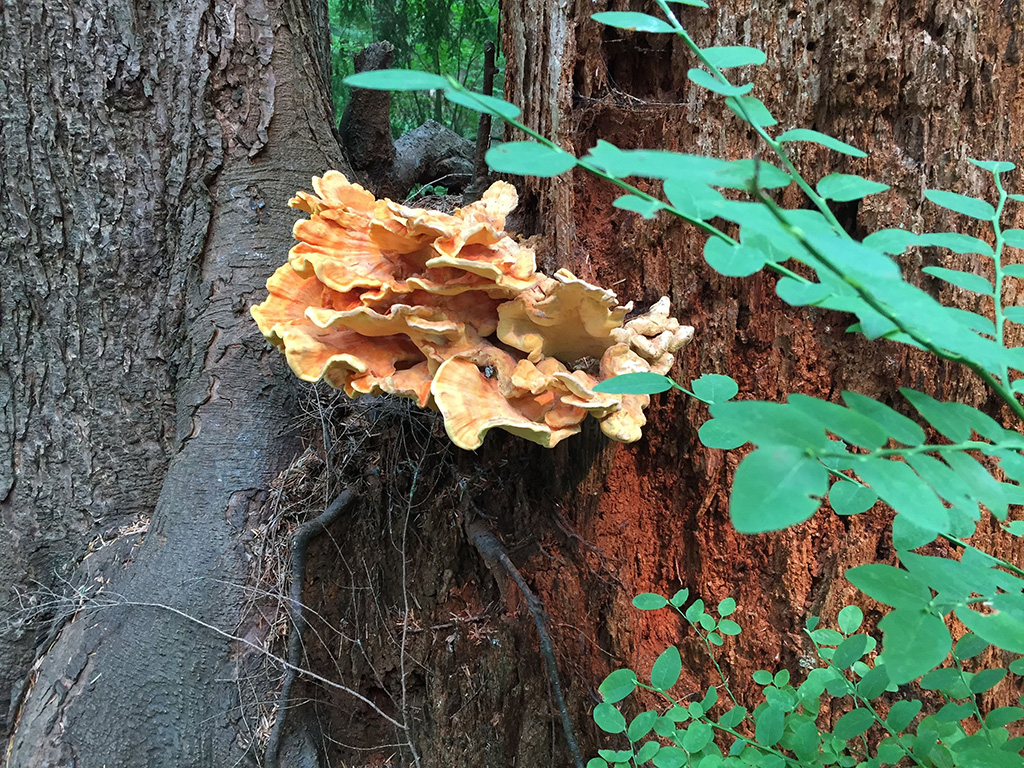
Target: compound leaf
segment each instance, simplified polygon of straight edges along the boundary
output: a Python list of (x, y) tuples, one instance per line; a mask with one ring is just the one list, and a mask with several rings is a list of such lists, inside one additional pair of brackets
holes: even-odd
[(508, 142), (492, 147), (486, 154), (485, 158), (488, 165), (497, 172), (521, 175), (531, 175), (541, 177), (552, 177), (574, 168), (577, 162), (574, 156), (560, 149), (552, 148), (534, 141), (520, 141), (516, 142)]
[(926, 190), (924, 194), (928, 200), (944, 208), (978, 219), (989, 221), (995, 217), (995, 208), (986, 201), (956, 193), (942, 190)]
[(856, 175), (849, 174), (833, 173), (821, 179), (816, 186), (819, 195), (826, 199), (842, 202), (858, 200), (868, 195), (882, 192), (890, 189), (889, 185), (872, 181)]
[(730, 502), (730, 514), (734, 527), (742, 533), (758, 533), (786, 528), (804, 521), (813, 515), (820, 505), (828, 485), (828, 472), (822, 464), (802, 450), (792, 446), (768, 446), (756, 450), (743, 459), (735, 473)]
[(666, 21), (644, 13), (624, 11), (611, 11), (592, 14), (591, 18), (605, 25), (625, 30), (658, 33), (673, 33), (673, 27)]

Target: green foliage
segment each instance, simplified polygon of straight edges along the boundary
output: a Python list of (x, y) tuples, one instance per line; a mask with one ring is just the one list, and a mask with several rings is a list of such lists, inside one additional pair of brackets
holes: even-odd
[[(480, 90), (483, 82), (484, 43), (497, 37), (498, 0), (374, 0), (367, 2), (352, 0), (328, 0), (331, 41), (332, 73), (332, 95), (339, 121), (351, 87), (344, 80), (353, 74), (353, 56), (373, 41), (387, 40), (395, 46), (394, 65), (409, 75), (408, 67), (414, 67), (418, 74), (450, 74), (465, 88)], [(431, 118), (467, 137), (474, 138), (477, 128), (477, 110), (474, 106), (443, 98), (437, 93), (416, 93), (421, 89), (445, 88), (448, 80), (441, 78), (444, 82), (413, 87), (408, 83), (398, 82), (390, 88), (402, 92), (392, 100), (392, 130), (396, 137)], [(496, 93), (502, 90), (500, 75), (495, 80)]]
[[(1020, 766), (1024, 739), (1010, 738), (1005, 726), (1024, 716), (1021, 707), (1000, 708), (983, 717), (975, 696), (1002, 682), (1006, 670), (965, 670), (963, 663), (989, 646), (1024, 654), (1024, 570), (968, 543), (985, 515), (1011, 536), (1024, 536), (1024, 520), (1009, 519), (1024, 506), (1024, 403), (1024, 349), (1007, 344), (1006, 323), (1024, 323), (1024, 309), (1002, 304), (1007, 281), (1024, 280), (1024, 268), (1007, 249), (1024, 249), (1024, 230), (1002, 229), (1007, 206), (1024, 198), (1006, 190), (1002, 176), (1016, 169), (1011, 162), (972, 160), (972, 164), (991, 177), (992, 201), (943, 190), (927, 190), (924, 198), (972, 226), (985, 225), (985, 239), (957, 232), (916, 233), (893, 227), (856, 241), (840, 224), (829, 204), (887, 192), (888, 186), (852, 174), (830, 173), (812, 185), (797, 169), (789, 150), (808, 142), (856, 159), (867, 155), (847, 142), (804, 128), (773, 135), (774, 117), (753, 95), (748, 69), (765, 61), (753, 48), (696, 46), (665, 0), (655, 0), (664, 18), (633, 12), (596, 14), (595, 19), (620, 28), (677, 35), (695, 58), (687, 76), (693, 84), (724, 97), (732, 112), (758, 136), (776, 164), (759, 157), (733, 160), (655, 150), (623, 150), (603, 140), (578, 159), (511, 117), (502, 117), (531, 139), (493, 148), (487, 159), (501, 172), (553, 176), (577, 167), (605, 179), (625, 192), (615, 206), (649, 218), (664, 212), (685, 220), (709, 236), (703, 257), (714, 270), (738, 278), (766, 269), (777, 273), (776, 294), (789, 305), (825, 308), (854, 315), (849, 332), (911, 346), (972, 371), (1017, 421), (1010, 429), (976, 408), (907, 388), (884, 400), (845, 390), (837, 403), (794, 393), (782, 403), (735, 399), (741, 387), (729, 377), (709, 373), (685, 387), (656, 374), (630, 374), (601, 383), (599, 391), (635, 394), (678, 389), (708, 405), (710, 417), (698, 431), (704, 446), (728, 450), (748, 447), (734, 475), (729, 512), (736, 529), (750, 534), (783, 529), (805, 521), (825, 506), (841, 516), (861, 514), (883, 504), (894, 512), (891, 536), (899, 564), (870, 563), (850, 569), (846, 577), (862, 592), (890, 609), (878, 623), (883, 637), (880, 655), (870, 634), (856, 632), (864, 616), (852, 606), (839, 616), (840, 630), (807, 628), (822, 663), (795, 689), (784, 672), (755, 674), (766, 701), (750, 714), (738, 706), (710, 718), (717, 688), (710, 688), (704, 702), (684, 706), (669, 695), (677, 678), (675, 653), (660, 657), (648, 685), (626, 670), (615, 673), (597, 725), (631, 739), (630, 750), (604, 751), (589, 766), (652, 764), (656, 766), (789, 765), (881, 766), (905, 761), (922, 766)], [(740, 629), (721, 608), (717, 619), (698, 600), (681, 612), (709, 651)], [(939, 248), (970, 257), (970, 271), (931, 266), (908, 276), (893, 257), (913, 247)], [(629, 723), (611, 712), (632, 686), (655, 691), (671, 702), (666, 712)], [(875, 700), (919, 678), (918, 687), (938, 693), (945, 705), (920, 719), (922, 700), (889, 700), (884, 718)], [(819, 699), (848, 696), (849, 710), (826, 732), (818, 725)], [(982, 312), (971, 312), (941, 302), (918, 284), (977, 297)], [(633, 602), (641, 610), (680, 609), (688, 598), (684, 590), (673, 597), (643, 594)], [(771, 192), (796, 184), (812, 207), (782, 207)], [(650, 194), (626, 181), (632, 176), (662, 181), (662, 196)], [(956, 547), (956, 558), (917, 551), (938, 539)], [(947, 622), (953, 615), (971, 632), (954, 646)], [(464, 94), (459, 84), (451, 80), (444, 94)], [(722, 71), (740, 67), (736, 82)], [(1022, 659), (1008, 669), (1024, 674)]]
[[(731, 618), (737, 606), (727, 597), (711, 612), (700, 598), (687, 605), (688, 589), (670, 598), (646, 592), (633, 600), (639, 610), (675, 610), (704, 649), (718, 678), (699, 701), (687, 701), (672, 692), (680, 678), (681, 656), (678, 646), (670, 646), (657, 658), (647, 678), (627, 668), (611, 672), (598, 689), (604, 700), (592, 714), (599, 729), (628, 741), (626, 749), (601, 749), (586, 768), (637, 766), (710, 768), (854, 766), (916, 765), (925, 768), (1019, 766), (1023, 738), (1011, 738), (1007, 727), (1024, 719), (1024, 706), (1001, 707), (983, 716), (977, 697), (1006, 681), (1008, 673), (1024, 674), (1024, 657), (1003, 668), (986, 668), (970, 661), (989, 648), (989, 641), (969, 632), (952, 648), (925, 628), (901, 645), (915, 660), (876, 655), (877, 642), (871, 634), (861, 631), (864, 615), (858, 606), (843, 607), (837, 618), (837, 629), (820, 626), (817, 617), (807, 621), (805, 632), (815, 660), (805, 657), (807, 674), (795, 681), (787, 669), (756, 671), (752, 677), (764, 700), (750, 712), (738, 704), (714, 651), (727, 637), (741, 635), (741, 625)], [(871, 572), (879, 594), (904, 605), (916, 602), (907, 596), (921, 588)], [(663, 703), (628, 720), (621, 707), (638, 689), (653, 692)], [(899, 663), (914, 663), (927, 672), (915, 686), (900, 688)], [(836, 699), (842, 699), (845, 712), (826, 727)], [(915, 622), (902, 619), (894, 622), (910, 633)]]

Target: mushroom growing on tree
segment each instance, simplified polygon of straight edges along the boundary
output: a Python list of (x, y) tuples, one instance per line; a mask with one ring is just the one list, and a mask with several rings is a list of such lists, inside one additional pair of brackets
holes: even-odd
[[(534, 251), (504, 233), (505, 219), (518, 203), (514, 186), (496, 181), (481, 199), (450, 214), (408, 207), (373, 195), (335, 170), (313, 179), (314, 194), (300, 192), (288, 204), (310, 215), (294, 224), (296, 240), (288, 261), (267, 280), (268, 299), (251, 310), (264, 336), (284, 354), (294, 374), (308, 382), (323, 380), (351, 396), (386, 393), (411, 398), (420, 406), (440, 410), (450, 439), (462, 449), (477, 449), (490, 429), (499, 428), (550, 448), (578, 431), (587, 415), (597, 418), (606, 436), (625, 443), (639, 440), (650, 396), (595, 393), (599, 381), (625, 372), (668, 372), (676, 352), (692, 338), (693, 330), (669, 315), (669, 298), (663, 297), (645, 313), (626, 321), (632, 303), (620, 306), (614, 293), (579, 279), (563, 268), (550, 277), (537, 271)], [(575, 364), (582, 359), (597, 362), (592, 372)]]

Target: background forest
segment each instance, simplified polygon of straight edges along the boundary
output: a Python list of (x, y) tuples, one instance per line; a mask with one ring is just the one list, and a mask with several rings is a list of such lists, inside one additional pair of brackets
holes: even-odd
[[(498, 0), (371, 0), (329, 0), (332, 77), (332, 97), (339, 121), (349, 96), (349, 88), (343, 80), (353, 73), (353, 59), (356, 53), (374, 41), (387, 40), (395, 46), (393, 66), (453, 76), (471, 90), (480, 90), (483, 82), (484, 42), (498, 38)], [(432, 96), (422, 92), (397, 93), (392, 102), (391, 119), (395, 138), (431, 119), (443, 124), (468, 139), (475, 139), (478, 122), (477, 113), (447, 101), (439, 94)], [(494, 87), (498, 94), (503, 90), (500, 74)]]

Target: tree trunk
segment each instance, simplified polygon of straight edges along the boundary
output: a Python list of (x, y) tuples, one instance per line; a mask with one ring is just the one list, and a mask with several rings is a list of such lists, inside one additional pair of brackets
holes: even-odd
[(241, 685), (246, 648), (202, 627), (199, 622), (258, 641), (260, 627), (239, 625), (247, 569), (244, 545), (271, 478), (296, 454), (294, 387), (278, 355), (269, 353), (247, 310), (290, 245), (291, 215), (284, 203), (316, 170), (343, 163), (331, 130), (324, 7), (297, 2), (174, 2), (158, 5), (99, 0), (62, 7), (28, 0), (3, 5), (2, 147), (4, 216), (0, 224), (4, 270), (1, 333), (7, 372), (0, 381), (3, 452), (0, 480), (4, 528), (14, 541), (3, 549), (0, 580), (18, 596), (3, 609), (9, 630), (0, 635), (3, 693), (13, 692), (9, 765), (232, 766), (249, 748), (252, 693), (266, 696), (266, 684)]
[[(856, 595), (840, 576), (849, 565), (888, 556), (885, 521), (874, 515), (842, 520), (822, 513), (793, 531), (747, 539), (728, 526), (726, 492), (736, 457), (701, 447), (695, 436), (704, 408), (675, 395), (656, 396), (644, 440), (632, 446), (610, 444), (592, 428), (548, 451), (496, 432), (476, 454), (451, 448), (435, 416), (389, 400), (350, 404), (319, 389), (307, 391), (317, 443), (267, 490), (297, 450), (295, 388), (278, 355), (269, 353), (246, 312), (291, 244), (287, 198), (327, 167), (346, 169), (331, 131), (324, 6), (290, 2), (143, 5), (94, 0), (64, 8), (20, 0), (0, 6), (0, 110), (1, 216), (0, 374), (0, 513), (11, 541), (0, 558), (0, 580), (9, 593), (0, 640), (0, 686), (12, 693), (8, 766), (221, 766), (259, 762), (277, 684), (255, 654), (283, 628), (253, 589), (283, 583), (287, 526), (317, 514), (341, 485), (359, 490), (359, 509), (312, 543), (304, 591), (308, 620), (304, 666), (361, 694), (371, 705), (326, 682), (305, 679), (290, 690), (286, 765), (567, 766), (569, 758), (532, 618), (516, 583), (468, 541), (462, 525), (472, 516), (498, 533), (511, 560), (546, 606), (562, 686), (585, 756), (605, 742), (589, 718), (601, 678), (622, 665), (644, 674), (666, 644), (682, 642), (685, 689), (699, 696), (713, 680), (701, 651), (670, 617), (633, 610), (633, 594), (687, 587), (710, 603), (733, 595), (745, 632), (723, 649), (723, 667), (740, 698), (750, 695), (750, 671), (783, 667), (801, 673), (801, 621), (812, 612), (831, 617)], [(862, 162), (805, 148), (798, 161), (813, 179), (829, 170), (856, 172), (892, 184), (896, 192), (838, 212), (852, 228), (958, 226), (920, 208), (922, 188), (985, 191), (965, 157), (1016, 159), (1023, 144), (1019, 6), (982, 0), (854, 0), (840, 5), (800, 0), (736, 0), (706, 12), (675, 5), (700, 45), (752, 44), (767, 50), (755, 90), (785, 127), (814, 127), (874, 153)], [(669, 294), (676, 314), (698, 330), (676, 374), (730, 373), (747, 396), (779, 400), (792, 391), (827, 397), (845, 388), (886, 399), (904, 384), (984, 405), (984, 393), (970, 377), (894, 345), (862, 343), (844, 333), (847, 317), (781, 305), (771, 276), (723, 279), (704, 264), (698, 233), (667, 220), (646, 221), (611, 206), (616, 190), (579, 172), (549, 181), (521, 180), (523, 232), (543, 234), (542, 269), (564, 266), (643, 305)], [(722, 105), (684, 79), (691, 60), (670, 38), (620, 32), (592, 23), (593, 3), (505, 0), (506, 96), (524, 108), (526, 122), (580, 154), (601, 138), (618, 144), (750, 157), (753, 142)]]

